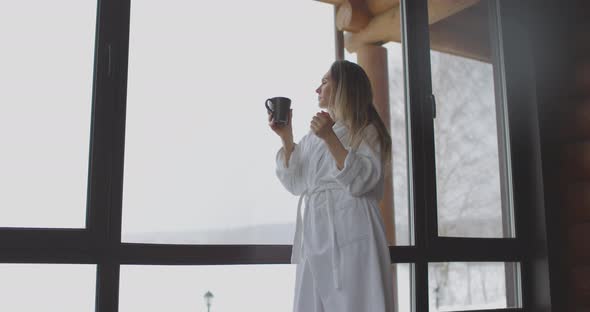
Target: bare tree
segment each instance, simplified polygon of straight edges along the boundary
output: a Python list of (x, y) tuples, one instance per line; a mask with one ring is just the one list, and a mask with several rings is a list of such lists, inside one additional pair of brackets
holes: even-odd
[[(434, 52), (431, 58), (433, 91), (437, 101), (437, 116), (435, 120), (435, 146), (439, 235), (444, 236), (453, 236), (502, 237), (500, 185), (495, 104), (492, 65)], [(402, 67), (398, 64), (390, 64), (390, 87), (393, 152), (394, 184), (394, 197), (397, 221), (407, 224), (407, 166), (405, 109), (403, 95)], [(436, 263), (431, 266), (433, 274), (431, 282), (436, 294), (435, 302), (436, 306), (442, 305), (463, 304), (467, 302), (456, 302), (452, 290), (448, 289), (450, 269), (447, 263)], [(407, 227), (402, 226), (403, 232), (396, 235), (406, 243)], [(467, 298), (471, 297), (471, 287), (469, 287)], [(474, 267), (468, 270), (481, 270)]]

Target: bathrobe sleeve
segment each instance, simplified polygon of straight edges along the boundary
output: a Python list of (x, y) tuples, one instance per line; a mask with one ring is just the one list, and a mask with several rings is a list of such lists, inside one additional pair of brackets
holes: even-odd
[(306, 187), (304, 174), (305, 160), (304, 162), (305, 154), (305, 136), (300, 142), (296, 144), (289, 160), (288, 167), (285, 164), (285, 157), (283, 147), (278, 151), (276, 157), (276, 174), (282, 184), (288, 191), (294, 195), (300, 195), (305, 191)]
[[(340, 184), (353, 196), (357, 197), (362, 196), (374, 190), (382, 182), (383, 176), (381, 159), (380, 154), (380, 147), (376, 137), (377, 133), (372, 125), (365, 133), (364, 138), (356, 151), (347, 146), (348, 153), (345, 159), (342, 170), (335, 169), (335, 180)], [(368, 142), (374, 142), (370, 146)]]

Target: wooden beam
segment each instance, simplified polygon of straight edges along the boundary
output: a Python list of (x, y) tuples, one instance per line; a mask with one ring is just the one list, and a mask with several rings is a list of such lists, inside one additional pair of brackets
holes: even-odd
[(356, 32), (364, 28), (369, 22), (371, 18), (367, 9), (365, 0), (346, 0), (338, 7), (336, 17), (336, 26), (340, 31)]
[[(400, 42), (401, 40), (399, 6), (398, 4), (390, 9), (372, 18), (369, 22), (366, 27), (356, 32), (349, 33), (345, 35), (345, 48), (351, 53), (356, 52), (359, 47), (368, 44), (379, 44), (385, 42), (393, 41)], [(481, 0), (455, 0), (451, 1), (435, 0), (429, 0), (429, 24), (433, 24), (440, 21), (465, 9), (478, 3)]]
[(366, 0), (368, 9), (372, 16), (378, 15), (398, 5), (400, 0)]
[(395, 41), (400, 42), (401, 37), (400, 28), (400, 21), (399, 6), (396, 6), (372, 18), (366, 27), (355, 33), (347, 33), (344, 35), (345, 47), (350, 53), (356, 52), (361, 46), (372, 44), (379, 44), (383, 42)]
[(485, 2), (480, 2), (480, 4), (464, 10), (456, 14), (431, 25), (430, 28), (430, 39), (431, 49), (437, 51), (469, 58), (484, 62), (491, 63), (490, 31), (488, 25), (487, 6)]
[(327, 3), (335, 5), (339, 5), (343, 2), (345, 1), (343, 0), (317, 0), (315, 1), (320, 2)]
[(466, 29), (467, 33), (460, 32), (450, 29), (442, 27), (431, 27), (430, 32), (430, 45), (431, 49), (436, 51), (477, 60), (482, 62), (491, 63), (491, 52), (489, 44), (489, 38), (487, 33), (482, 34), (471, 29)]
[(429, 0), (428, 2), (429, 24), (433, 24), (439, 21), (457, 13), (480, 2), (480, 0)]
[[(365, 5), (368, 9), (369, 13), (373, 16), (382, 13), (395, 6), (399, 5), (400, 0), (360, 0), (365, 3)], [(325, 3), (332, 4), (338, 7), (347, 0), (316, 0), (314, 1)]]

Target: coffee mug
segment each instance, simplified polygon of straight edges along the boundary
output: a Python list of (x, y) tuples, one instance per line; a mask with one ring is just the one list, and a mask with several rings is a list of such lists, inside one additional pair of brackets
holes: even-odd
[(266, 100), (265, 103), (268, 112), (271, 113), (273, 118), (275, 122), (281, 125), (286, 125), (288, 122), (290, 110), (291, 100), (285, 97), (274, 97)]

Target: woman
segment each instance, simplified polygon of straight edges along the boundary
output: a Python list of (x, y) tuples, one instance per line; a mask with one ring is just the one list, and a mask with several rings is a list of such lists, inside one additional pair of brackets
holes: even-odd
[[(328, 112), (321, 111), (312, 118), (310, 126), (311, 130), (298, 144), (294, 144), (291, 123), (292, 111), (287, 125), (276, 125), (269, 114), (269, 124), (272, 130), (280, 136), (283, 146), (277, 153), (277, 176), (286, 189), (293, 194), (300, 196), (291, 263), (297, 263), (294, 308), (295, 312), (393, 312), (393, 279), (386, 237), (377, 202), (383, 197), (384, 178), (391, 156), (391, 139), (385, 126), (373, 106), (371, 87), (368, 77), (361, 67), (348, 61), (335, 61), (322, 79), (321, 85), (317, 88), (319, 107)], [(300, 209), (305, 198), (306, 210), (302, 219)]]

